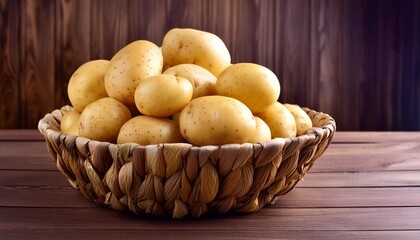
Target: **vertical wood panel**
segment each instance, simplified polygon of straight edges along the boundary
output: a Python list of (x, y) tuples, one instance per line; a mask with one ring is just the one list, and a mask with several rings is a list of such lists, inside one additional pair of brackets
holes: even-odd
[[(341, 112), (348, 111), (355, 102), (350, 95), (353, 93), (352, 88), (347, 87), (348, 83), (338, 81), (344, 77), (343, 73), (345, 66), (344, 61), (346, 58), (343, 50), (345, 38), (342, 33), (343, 25), (343, 12), (346, 6), (342, 1), (333, 1), (325, 0), (323, 1), (317, 1), (313, 2), (313, 7), (317, 9), (313, 16), (315, 23), (313, 26), (311, 40), (317, 45), (314, 45), (314, 56), (311, 63), (317, 65), (316, 75), (311, 77), (311, 81), (314, 81), (314, 90), (311, 91), (313, 101), (317, 101), (317, 107), (320, 111), (327, 112), (334, 115), (340, 123), (347, 121), (348, 126), (358, 123), (354, 119), (344, 118)], [(346, 97), (350, 96), (351, 101), (347, 101)]]
[(310, 27), (309, 16), (310, 10), (306, 0), (291, 0), (286, 2), (284, 8), (285, 20), (283, 25), (285, 30), (283, 36), (283, 48), (282, 52), (278, 53), (283, 55), (283, 70), (279, 76), (283, 87), (282, 94), (280, 98), (283, 102), (294, 103), (301, 105), (309, 105), (307, 98), (307, 88), (306, 84), (310, 71), (309, 63), (310, 57)]
[[(367, 53), (367, 48), (366, 44), (359, 44), (365, 42), (363, 28), (364, 24), (363, 15), (363, 9), (364, 7), (361, 1), (358, 1), (353, 4), (344, 4), (343, 7), (343, 41), (343, 75), (341, 79), (337, 79), (336, 81), (340, 81), (343, 97), (336, 104), (341, 104), (344, 100), (346, 103), (334, 114), (341, 115), (341, 124), (345, 124), (349, 130), (354, 130), (360, 128), (362, 122), (365, 116), (361, 112), (365, 105), (365, 99), (363, 98), (363, 94), (366, 90), (364, 86), (364, 82), (367, 78), (366, 73), (370, 69), (366, 64), (365, 60)], [(346, 114), (346, 111), (352, 113), (361, 113), (356, 115), (350, 114)]]
[(399, 95), (399, 104), (395, 107), (398, 112), (396, 121), (397, 128), (405, 130), (420, 130), (420, 45), (420, 1), (411, 0), (409, 1), (403, 1), (396, 6), (398, 12), (397, 41), (396, 45), (398, 57), (398, 78), (394, 80), (400, 90)]
[(21, 70), (20, 61), (20, 48), (15, 46), (20, 44), (20, 38), (19, 31), (15, 31), (20, 24), (21, 18), (14, 17), (19, 15), (21, 6), (20, 1), (14, 1), (0, 0), (0, 79), (0, 128), (13, 128), (20, 125), (20, 94), (19, 90), (20, 86), (20, 74)]
[[(398, 70), (396, 65), (397, 59), (395, 53), (396, 39), (399, 33), (397, 30), (398, 12), (394, 10), (399, 8), (395, 1), (385, 1), (378, 6), (373, 5), (371, 8), (376, 9), (375, 18), (375, 27), (377, 30), (376, 41), (371, 44), (376, 47), (374, 54), (377, 58), (376, 64), (374, 67), (375, 76), (369, 81), (369, 86), (379, 86), (375, 88), (375, 102), (371, 109), (382, 105), (385, 107), (378, 108), (376, 114), (377, 118), (369, 118), (370, 122), (363, 124), (363, 128), (368, 129), (388, 129), (392, 128), (393, 118), (392, 116), (398, 107), (393, 104), (393, 99), (397, 93), (393, 88), (393, 81), (402, 81), (395, 77)], [(387, 17), (384, 19), (381, 18), (381, 13), (385, 13)], [(414, 98), (414, 91), (410, 95)]]
[[(363, 40), (367, 46), (363, 51), (367, 54), (363, 57), (364, 71), (365, 75), (362, 87), (362, 94), (363, 103), (361, 107), (362, 116), (371, 111), (371, 109), (375, 109), (376, 113), (368, 118), (361, 119), (361, 125), (368, 126), (374, 124), (379, 128), (383, 127), (387, 120), (383, 118), (383, 108), (376, 109), (374, 108), (384, 103), (382, 97), (384, 93), (383, 91), (386, 87), (386, 82), (382, 79), (378, 79), (378, 67), (384, 68), (385, 66), (380, 65), (381, 59), (378, 58), (379, 54), (378, 48), (381, 44), (379, 41), (379, 35), (382, 35), (384, 30), (378, 25), (377, 12), (379, 8), (383, 11), (385, 2), (378, 5), (368, 1), (363, 1), (362, 15), (364, 24), (362, 27)], [(389, 17), (393, 17), (392, 15), (386, 14)]]
[(73, 1), (61, 0), (56, 7), (55, 30), (55, 63), (55, 79), (56, 85), (55, 87), (56, 97), (55, 101), (57, 105), (63, 105), (67, 102), (69, 102), (67, 92), (68, 81), (75, 70), (82, 64), (90, 60), (91, 60), (90, 51), (91, 30), (90, 21), (91, 1)]
[(150, 41), (154, 43), (159, 46), (161, 45), (164, 34), (168, 31), (167, 26), (167, 13), (166, 11), (168, 2), (164, 0), (157, 1), (141, 0), (139, 1), (134, 1), (130, 2), (128, 9), (128, 34), (127, 32), (128, 43), (140, 39), (145, 39)]
[(22, 6), (22, 19), (21, 23), (22, 49), (21, 54), (22, 68), (21, 89), (20, 87), (22, 114), (23, 123), (21, 127), (30, 128), (35, 128), (40, 118), (44, 116), (46, 112), (53, 110), (55, 106), (54, 101), (54, 97), (56, 93), (54, 84), (55, 75), (54, 70), (55, 66), (54, 43), (54, 25), (55, 7), (56, 1), (52, 1), (46, 0), (40, 1), (24, 0)]
[(92, 59), (111, 59), (116, 52), (129, 42), (127, 39), (128, 31), (128, 24), (129, 20), (128, 17), (129, 7), (128, 0), (115, 1), (111, 0), (91, 0), (91, 16), (90, 20), (91, 24), (91, 55)]
[(233, 30), (235, 35), (235, 41), (231, 43), (230, 50), (233, 54), (232, 55), (232, 60), (234, 63), (241, 62), (255, 62), (256, 55), (257, 49), (256, 39), (260, 37), (263, 38), (263, 36), (258, 36), (256, 30), (259, 19), (258, 10), (256, 6), (255, 1), (245, 1), (247, 2), (241, 1), (233, 2), (236, 4), (232, 7), (233, 15), (235, 18), (230, 26), (231, 30)]

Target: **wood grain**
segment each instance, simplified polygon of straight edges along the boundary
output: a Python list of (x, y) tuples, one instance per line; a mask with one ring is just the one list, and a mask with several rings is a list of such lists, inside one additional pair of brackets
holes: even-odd
[[(390, 207), (394, 206), (403, 207), (420, 207), (420, 187), (413, 187), (407, 190), (407, 187), (372, 187), (368, 188), (297, 188), (286, 195), (279, 196), (275, 204), (268, 206), (268, 208), (317, 208), (338, 207), (342, 208), (369, 207)], [(4, 196), (0, 199), (0, 206), (7, 207), (60, 208), (98, 208), (98, 205), (85, 198), (79, 193), (69, 186), (32, 186), (20, 186), (0, 186), (0, 196)], [(399, 196), (399, 202), (388, 196)], [(27, 199), (32, 199), (29, 203)]]
[(129, 43), (127, 38), (128, 24), (129, 21), (136, 21), (136, 19), (128, 20), (128, 0), (118, 1), (118, 2), (110, 0), (92, 0), (90, 14), (91, 39), (90, 43), (91, 51), (90, 55), (92, 59), (111, 59), (114, 54), (122, 47)]
[(40, 118), (44, 116), (46, 111), (50, 111), (54, 109), (55, 105), (54, 99), (55, 93), (55, 75), (54, 71), (55, 65), (54, 42), (54, 25), (55, 5), (56, 1), (35, 1), (27, 0), (22, 2), (22, 20), (20, 25), (22, 41), (22, 48), (20, 57), (22, 61), (22, 74), (20, 92), (22, 113), (21, 117), (23, 121), (23, 126), (30, 128), (35, 128)]
[(34, 239), (58, 239), (79, 240), (89, 235), (89, 240), (138, 239), (187, 239), (197, 239), (210, 240), (219, 239), (223, 240), (227, 238), (232, 239), (303, 239), (312, 239), (335, 240), (339, 239), (366, 240), (374, 239), (389, 240), (414, 240), (420, 233), (420, 231), (368, 231), (314, 230), (291, 230), (263, 231), (242, 230), (237, 232), (229, 232), (221, 230), (213, 229), (210, 236), (201, 230), (175, 231), (162, 229), (158, 232), (154, 231), (148, 231), (134, 228), (129, 230), (107, 229), (102, 229), (95, 234), (91, 235), (92, 230), (88, 229), (79, 229), (76, 231), (73, 229), (36, 229), (0, 230), (0, 232), (7, 240)]
[(18, 30), (21, 20), (20, 18), (15, 18), (21, 13), (21, 5), (19, 1), (14, 1), (0, 0), (0, 82), (0, 128), (15, 128), (21, 126), (21, 103), (20, 92), (21, 66), (20, 57), (21, 49), (18, 47), (20, 43), (20, 34)]
[(0, 71), (0, 128), (34, 128), (42, 115), (69, 102), (66, 91), (68, 81), (72, 73), (84, 62), (95, 59), (109, 59), (123, 46), (137, 39), (147, 39), (160, 45), (167, 30), (176, 27), (191, 27), (215, 33), (225, 42), (231, 52), (233, 62), (255, 62), (268, 67), (276, 73), (282, 86), (280, 101), (298, 104), (331, 114), (336, 119), (339, 130), (369, 130), (373, 131), (390, 130), (420, 130), (420, 48), (418, 43), (420, 38), (420, 2), (415, 0), (363, 0), (341, 1), (322, 0), (316, 1), (293, 0), (243, 1), (234, 0), (224, 1), (168, 1), (125, 0), (116, 2), (108, 0), (72, 1), (20, 0), (0, 0)]
[[(0, 230), (13, 228), (22, 229), (56, 229), (71, 228), (76, 230), (85, 229), (113, 229), (120, 230), (141, 229), (145, 231), (156, 231), (157, 226), (166, 231), (178, 231), (181, 227), (183, 231), (223, 231), (227, 232), (233, 229), (237, 231), (258, 231), (263, 226), (266, 231), (297, 230), (351, 230), (355, 231), (382, 230), (407, 230), (420, 229), (420, 223), (418, 219), (420, 208), (416, 207), (363, 208), (310, 208), (300, 209), (288, 208), (282, 209), (266, 208), (259, 212), (254, 214), (219, 217), (211, 217), (200, 219), (188, 219), (181, 221), (166, 219), (142, 217), (98, 207), (96, 208), (0, 208), (0, 216), (9, 216), (7, 220), (0, 218)], [(96, 221), (88, 221), (93, 215)], [(57, 219), (66, 219), (66, 221), (57, 221)], [(31, 222), (30, 226), (25, 222)]]
[(55, 94), (54, 94), (56, 105), (63, 105), (69, 102), (67, 92), (68, 81), (73, 73), (79, 66), (88, 61), (91, 60), (90, 46), (91, 40), (91, 32), (90, 17), (91, 1), (70, 1), (62, 0), (56, 2), (55, 43), (56, 52), (55, 57)]

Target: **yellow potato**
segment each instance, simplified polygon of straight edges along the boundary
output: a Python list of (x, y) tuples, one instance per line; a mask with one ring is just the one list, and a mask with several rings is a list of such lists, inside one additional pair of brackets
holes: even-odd
[(79, 123), (80, 113), (76, 111), (69, 111), (65, 113), (64, 112), (62, 119), (61, 118), (60, 128), (61, 132), (65, 134), (75, 135), (79, 135), (78, 128)]
[(85, 63), (82, 65), (74, 72), (69, 81), (67, 90), (69, 99), (72, 105), (78, 112), (82, 112), (85, 107), (90, 103), (104, 97), (107, 97), (107, 93), (105, 89), (104, 80), (105, 71), (109, 63), (109, 60), (94, 60)]
[(176, 112), (178, 113), (174, 113), (171, 117), (172, 120), (178, 125), (179, 125), (179, 121), (180, 113), (182, 112)]
[(112, 58), (106, 70), (105, 77), (105, 85), (106, 91), (110, 97), (113, 97), (127, 106), (135, 106), (134, 97), (134, 93), (139, 83), (148, 77), (156, 75), (161, 73), (163, 64), (162, 52), (161, 52), (160, 48), (153, 43), (145, 40), (139, 40), (129, 44), (116, 53)]
[(297, 129), (297, 136), (305, 134), (306, 132), (307, 131), (312, 128), (312, 122), (310, 118), (306, 112), (301, 108), (297, 105), (293, 104), (284, 104), (285, 107), (290, 111), (293, 116), (294, 117)]
[(256, 123), (251, 111), (244, 104), (237, 100), (232, 98), (221, 96), (205, 96), (199, 98), (193, 99), (182, 111), (179, 117), (179, 122), (181, 133), (186, 140), (191, 143), (198, 146), (211, 145), (218, 145), (232, 143), (245, 143), (250, 139), (256, 128)]
[(189, 63), (201, 66), (209, 71), (217, 77), (231, 62), (231, 56), (224, 42), (217, 36), (209, 32), (186, 28), (174, 28), (167, 32), (163, 39), (162, 48), (162, 52), (164, 61), (164, 65), (169, 67), (184, 63)]
[(276, 102), (280, 95), (280, 84), (275, 74), (270, 70), (264, 66), (252, 63), (238, 63), (230, 66), (221, 73), (217, 80), (216, 87), (216, 91), (218, 95), (221, 95), (235, 98), (239, 100), (249, 107), (253, 113), (263, 112), (274, 103)]
[(281, 137), (279, 138), (295, 137), (297, 132), (295, 121), (293, 116), (287, 108), (283, 104), (276, 102), (272, 105), (265, 111), (257, 114), (257, 116), (261, 118), (269, 127), (271, 131), (271, 137), (274, 138)]
[(215, 92), (215, 87), (217, 78), (210, 72), (204, 68), (200, 66), (193, 64), (179, 64), (168, 69), (163, 72), (165, 74), (170, 74), (187, 79), (192, 83), (193, 87), (193, 94), (192, 99), (203, 96), (214, 95), (216, 91)]
[(112, 98), (108, 97), (98, 100), (88, 105), (80, 115), (79, 124), (79, 135), (87, 138), (93, 140), (101, 141), (116, 142), (119, 131), (122, 125), (130, 119), (131, 115), (129, 109), (125, 105), (118, 101)]
[(256, 129), (253, 134), (251, 138), (247, 141), (251, 143), (263, 142), (271, 140), (271, 132), (269, 127), (261, 118), (254, 116), (256, 123)]
[(145, 115), (159, 117), (166, 117), (182, 110), (191, 100), (193, 92), (193, 88), (191, 83), (187, 79), (168, 74), (160, 74), (158, 75), (149, 77), (142, 81), (138, 86), (135, 92), (135, 104), (140, 112)]
[(142, 145), (156, 144), (163, 143), (170, 143), (185, 142), (180, 132), (178, 125), (171, 120), (163, 118), (159, 118), (146, 116), (137, 116), (128, 121), (122, 126), (118, 136), (117, 143), (136, 143)]

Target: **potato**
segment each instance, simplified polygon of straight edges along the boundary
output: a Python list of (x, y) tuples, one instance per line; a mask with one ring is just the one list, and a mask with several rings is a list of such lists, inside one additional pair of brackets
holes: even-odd
[(74, 72), (69, 81), (67, 90), (69, 99), (72, 105), (78, 112), (82, 112), (85, 107), (90, 103), (104, 97), (108, 96), (105, 89), (104, 80), (105, 71), (109, 63), (109, 60), (95, 60), (84, 63)]
[(192, 99), (203, 96), (214, 95), (216, 92), (215, 87), (217, 78), (210, 72), (204, 68), (200, 66), (193, 64), (179, 64), (164, 71), (163, 74), (170, 74), (187, 79), (190, 81), (193, 86), (193, 94)]
[(218, 95), (221, 95), (235, 98), (239, 100), (249, 107), (253, 113), (257, 113), (265, 111), (269, 107), (276, 102), (280, 95), (280, 84), (275, 74), (270, 70), (264, 66), (252, 63), (238, 63), (230, 66), (221, 73), (217, 80), (216, 87), (216, 91)]
[(162, 48), (162, 52), (164, 61), (164, 65), (169, 67), (185, 63), (189, 63), (198, 65), (206, 69), (217, 77), (231, 62), (231, 56), (224, 42), (217, 36), (209, 32), (186, 28), (174, 28), (167, 32), (163, 39)]
[(76, 111), (69, 111), (65, 113), (64, 112), (62, 119), (61, 118), (60, 128), (61, 132), (65, 134), (75, 135), (79, 135), (79, 132), (78, 127), (79, 123), (80, 113)]
[(159, 117), (166, 117), (182, 110), (191, 100), (193, 92), (193, 88), (191, 83), (187, 79), (168, 74), (160, 74), (158, 75), (149, 77), (142, 81), (138, 86), (135, 92), (135, 104), (140, 112), (145, 115)]
[(159, 47), (153, 43), (145, 40), (138, 40), (129, 44), (116, 53), (112, 58), (106, 70), (105, 77), (105, 89), (109, 96), (114, 98), (121, 102), (127, 106), (135, 106), (134, 97), (134, 93), (139, 83), (148, 77), (156, 75), (161, 73), (163, 64), (162, 53)]
[(171, 120), (163, 118), (159, 118), (146, 116), (137, 116), (128, 121), (122, 126), (118, 136), (117, 143), (136, 143), (142, 145), (156, 144), (163, 143), (170, 143), (185, 142), (180, 132), (178, 125)]
[(271, 137), (274, 138), (281, 137), (279, 138), (295, 137), (297, 132), (295, 121), (293, 116), (287, 108), (283, 104), (276, 102), (265, 111), (257, 114), (269, 127), (271, 132)]
[(232, 143), (245, 143), (250, 139), (256, 128), (256, 123), (251, 111), (242, 103), (238, 100), (232, 98), (221, 96), (206, 96), (194, 99), (182, 110), (182, 111), (179, 117), (180, 131), (184, 138), (189, 142), (197, 146), (212, 145), (218, 145)]
[(175, 122), (178, 126), (179, 124), (179, 119), (181, 112), (182, 111), (175, 113), (171, 116), (171, 120)]
[(80, 115), (79, 124), (79, 135), (87, 138), (93, 140), (101, 141), (116, 142), (119, 131), (122, 125), (130, 119), (131, 115), (129, 109), (125, 105), (118, 101), (112, 98), (108, 97), (107, 98), (103, 98), (89, 104)]
[(248, 141), (248, 142), (253, 143), (263, 142), (271, 140), (271, 132), (269, 127), (261, 118), (254, 116), (256, 123), (256, 129), (253, 134), (251, 138)]
[(284, 104), (285, 107), (290, 111), (293, 116), (294, 117), (297, 129), (297, 136), (305, 134), (306, 132), (307, 131), (312, 128), (312, 122), (310, 118), (306, 112), (301, 108), (297, 105), (293, 104)]

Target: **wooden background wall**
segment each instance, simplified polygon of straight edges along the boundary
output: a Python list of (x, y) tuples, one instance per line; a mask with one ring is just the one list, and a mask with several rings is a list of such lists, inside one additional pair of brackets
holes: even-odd
[(254, 62), (262, 64), (273, 70), (280, 79), (282, 90), (280, 101), (295, 103), (329, 113), (336, 119), (339, 130), (420, 130), (420, 1), (416, 0), (219, 0), (158, 0), (154, 1), (146, 0), (0, 0), (0, 128), (34, 128), (41, 117), (52, 110), (68, 103), (66, 91), (68, 80), (74, 70), (85, 61), (99, 58), (108, 59), (119, 49), (130, 42), (139, 39), (148, 39), (160, 46), (164, 33), (174, 27), (191, 27), (212, 32), (220, 36), (231, 51), (233, 62)]

